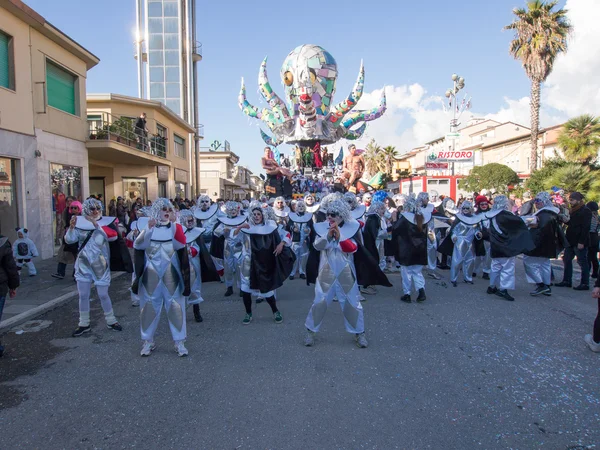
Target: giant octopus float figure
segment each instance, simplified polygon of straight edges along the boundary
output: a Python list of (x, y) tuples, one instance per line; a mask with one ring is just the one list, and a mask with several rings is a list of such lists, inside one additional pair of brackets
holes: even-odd
[[(346, 99), (336, 105), (332, 104), (338, 72), (336, 62), (330, 53), (317, 45), (302, 45), (293, 50), (286, 58), (281, 69), (281, 76), (285, 89), (286, 103), (274, 92), (268, 80), (266, 68), (267, 58), (261, 64), (258, 80), (261, 93), (270, 107), (259, 109), (248, 102), (243, 78), (239, 98), (239, 106), (248, 116), (262, 120), (270, 129), (272, 137), (261, 131), (261, 135), (267, 145), (276, 146), (282, 143), (299, 145), (303, 150), (332, 144), (341, 139), (355, 140), (362, 136), (366, 128), (366, 122), (379, 118), (386, 111), (386, 98), (383, 90), (379, 106), (369, 110), (353, 110), (363, 93), (364, 83), (364, 69), (362, 61), (358, 78), (352, 91)], [(358, 128), (352, 128), (361, 123)]]

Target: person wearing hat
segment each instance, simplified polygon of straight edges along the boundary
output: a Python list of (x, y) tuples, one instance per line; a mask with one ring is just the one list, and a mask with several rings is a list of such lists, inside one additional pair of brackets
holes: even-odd
[(522, 204), (518, 211), (518, 215), (521, 216), (527, 216), (533, 214), (534, 210), (534, 201), (531, 197), (531, 193), (527, 191), (528, 192), (524, 192), (523, 197)]
[(563, 256), (563, 261), (564, 269), (562, 282), (555, 285), (558, 287), (572, 287), (573, 266), (572, 261), (576, 257), (581, 270), (581, 275), (580, 284), (573, 289), (578, 290), (589, 290), (589, 283), (590, 269), (588, 259), (588, 249), (590, 246), (590, 231), (592, 219), (592, 212), (586, 207), (583, 195), (578, 192), (574, 192), (569, 195), (570, 213), (570, 217), (567, 223), (567, 228), (565, 234), (567, 240), (570, 246), (566, 248)]

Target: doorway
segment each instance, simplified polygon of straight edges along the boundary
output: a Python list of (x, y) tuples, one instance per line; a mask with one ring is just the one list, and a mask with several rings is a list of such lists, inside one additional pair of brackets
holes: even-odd
[(89, 186), (90, 196), (94, 195), (97, 199), (100, 194), (102, 197), (102, 201), (104, 209), (105, 209), (104, 214), (107, 214), (106, 207), (107, 209), (107, 204), (105, 192), (105, 177), (89, 177)]

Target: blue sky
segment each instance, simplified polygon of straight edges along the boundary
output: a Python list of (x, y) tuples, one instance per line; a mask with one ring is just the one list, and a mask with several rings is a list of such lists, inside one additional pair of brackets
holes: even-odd
[[(201, 122), (205, 125), (204, 147), (214, 140), (228, 140), (244, 164), (258, 171), (263, 144), (259, 134), (259, 122), (243, 116), (237, 105), (240, 77), (245, 77), (250, 102), (261, 106), (256, 80), (262, 58), (268, 54), (272, 86), (282, 95), (283, 91), (279, 78), (279, 68), (286, 55), (298, 45), (306, 43), (318, 44), (326, 49), (336, 58), (340, 74), (335, 98), (340, 99), (350, 91), (357, 75), (361, 58), (366, 66), (365, 93), (387, 86), (418, 86), (422, 91), (422, 107), (427, 109), (426, 97), (441, 95), (451, 85), (450, 76), (454, 71), (466, 78), (466, 90), (473, 98), (474, 111), (481, 114), (496, 114), (506, 103), (505, 98), (520, 99), (529, 95), (529, 82), (520, 65), (509, 56), (507, 51), (512, 34), (501, 29), (512, 20), (512, 8), (525, 5), (525, 0), (466, 0), (454, 2), (439, 0), (420, 2), (374, 0), (367, 2), (352, 0), (344, 2), (312, 2), (305, 7), (293, 2), (264, 2), (269, 7), (258, 7), (255, 2), (237, 0), (216, 2), (198, 2), (197, 35), (203, 46), (204, 59), (199, 65), (199, 100)], [(136, 67), (133, 57), (133, 31), (135, 23), (135, 4), (133, 0), (106, 0), (99, 2), (88, 0), (26, 0), (27, 4), (60, 29), (99, 57), (101, 63), (89, 72), (88, 93), (112, 92), (135, 96), (137, 92)], [(415, 123), (415, 118), (399, 109), (390, 133), (400, 136)], [(415, 143), (414, 137), (403, 142), (400, 138), (392, 143), (402, 150)], [(573, 3), (586, 0), (568, 0)]]

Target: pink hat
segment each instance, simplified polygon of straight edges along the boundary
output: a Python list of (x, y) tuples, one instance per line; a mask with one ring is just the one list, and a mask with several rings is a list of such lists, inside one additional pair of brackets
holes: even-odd
[(70, 207), (78, 207), (81, 211), (82, 207), (82, 204), (78, 201), (73, 201), (72, 203), (71, 201)]

